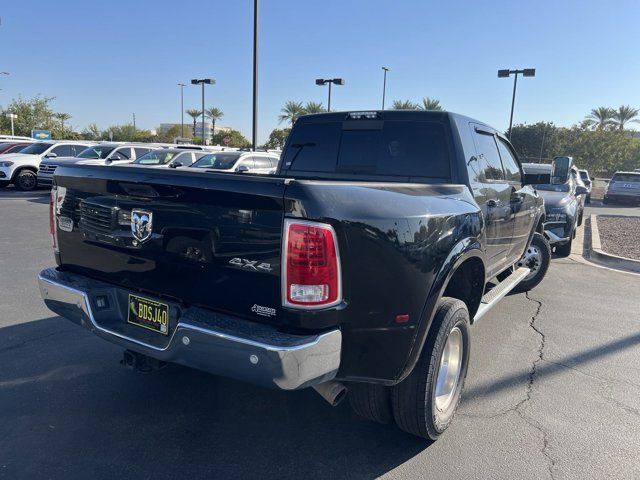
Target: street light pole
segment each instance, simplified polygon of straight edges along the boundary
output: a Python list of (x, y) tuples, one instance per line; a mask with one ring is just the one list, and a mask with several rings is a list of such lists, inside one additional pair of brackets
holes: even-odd
[(183, 83), (178, 83), (178, 86), (180, 86), (181, 96), (181, 137), (184, 137), (184, 88), (185, 84)]
[(254, 0), (253, 38), (253, 101), (252, 124), (252, 150), (255, 151), (257, 147), (257, 130), (258, 126), (257, 119), (258, 111), (257, 107), (258, 95), (258, 24), (259, 0)]
[(15, 136), (14, 125), (14, 119), (18, 117), (16, 114), (11, 113), (7, 113), (6, 115), (9, 119), (10, 117), (11, 127), (11, 135), (14, 136)]
[(205, 78), (203, 79), (192, 79), (190, 84), (195, 85), (200, 84), (202, 87), (202, 123), (201, 128), (202, 136), (201, 134), (202, 140), (202, 146), (206, 145), (205, 135), (204, 131), (205, 123), (205, 84), (211, 85), (215, 84), (215, 79), (209, 78)]
[(319, 86), (324, 86), (322, 85), (328, 84), (328, 101), (327, 112), (331, 111), (330, 106), (331, 108), (331, 88), (332, 84), (340, 85), (344, 85), (344, 79), (340, 78), (336, 78), (332, 79), (316, 79), (315, 83)]
[(511, 140), (513, 117), (514, 109), (518, 75), (521, 74), (525, 77), (535, 77), (535, 68), (529, 68), (527, 69), (517, 69), (513, 70), (505, 69), (498, 70), (498, 78), (507, 78), (513, 74), (514, 76), (514, 84), (513, 88), (511, 108), (509, 126), (509, 140)]
[(382, 68), (384, 72), (383, 86), (382, 105), (382, 110), (386, 109), (385, 108), (386, 85), (387, 72), (389, 71), (389, 68), (383, 66)]

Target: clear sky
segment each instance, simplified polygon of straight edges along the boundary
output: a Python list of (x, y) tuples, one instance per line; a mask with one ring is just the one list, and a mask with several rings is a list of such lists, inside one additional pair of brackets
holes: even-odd
[[(315, 77), (344, 77), (346, 85), (334, 88), (331, 107), (338, 110), (380, 108), (383, 64), (389, 67), (387, 98), (419, 101), (424, 95), (439, 99), (446, 109), (475, 117), (503, 130), (507, 128), (513, 81), (497, 78), (496, 69), (536, 67), (537, 77), (519, 80), (514, 122), (552, 121), (564, 127), (580, 121), (593, 107), (627, 104), (640, 108), (640, 0), (470, 1), (392, 0), (262, 0), (260, 13), (259, 120), (259, 142), (265, 141), (271, 129), (278, 126), (277, 115), (285, 100), (326, 101), (326, 88), (316, 87)], [(178, 82), (201, 76), (215, 77), (217, 85), (207, 89), (207, 106), (217, 106), (225, 112), (221, 124), (237, 128), (249, 137), (251, 132), (252, 0), (209, 0), (193, 2), (134, 0), (122, 1), (32, 0), (28, 2), (5, 1), (0, 9), (0, 71), (10, 71), (10, 76), (0, 76), (0, 106), (17, 96), (30, 97), (39, 94), (56, 97), (54, 108), (72, 114), (71, 125), (80, 130), (93, 121), (101, 127), (130, 121), (134, 111), (140, 128), (155, 128), (162, 122), (180, 122), (180, 102)], [(200, 87), (185, 86), (185, 108), (200, 108)]]

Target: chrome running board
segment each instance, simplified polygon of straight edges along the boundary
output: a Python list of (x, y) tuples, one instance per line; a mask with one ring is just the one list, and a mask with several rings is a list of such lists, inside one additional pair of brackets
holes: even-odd
[(530, 273), (530, 269), (523, 267), (517, 269), (503, 281), (498, 284), (482, 297), (480, 305), (473, 319), (473, 323), (477, 322), (526, 277)]

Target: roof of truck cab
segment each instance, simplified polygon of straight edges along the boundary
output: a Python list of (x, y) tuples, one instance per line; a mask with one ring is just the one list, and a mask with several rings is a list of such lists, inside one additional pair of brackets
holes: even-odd
[(395, 121), (434, 121), (455, 124), (459, 128), (463, 124), (473, 123), (486, 128), (502, 135), (503, 133), (482, 121), (460, 114), (452, 112), (444, 111), (406, 110), (353, 110), (337, 112), (302, 115), (296, 123), (321, 123), (329, 121), (347, 121), (352, 116), (358, 114), (375, 114), (376, 118), (363, 118), (362, 121), (370, 120)]

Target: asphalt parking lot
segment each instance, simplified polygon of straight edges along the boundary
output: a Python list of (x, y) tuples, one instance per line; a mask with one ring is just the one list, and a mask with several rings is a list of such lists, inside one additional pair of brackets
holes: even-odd
[[(174, 366), (150, 375), (135, 374), (120, 367), (121, 350), (47, 311), (40, 299), (35, 277), (39, 270), (53, 263), (48, 228), (47, 193), (24, 194), (8, 189), (0, 192), (0, 209), (3, 221), (0, 231), (0, 287), (4, 295), (0, 307), (0, 478), (368, 478), (382, 476), (390, 478), (640, 478), (640, 277), (599, 268), (571, 258), (554, 260), (545, 281), (528, 295), (510, 295), (472, 329), (472, 358), (463, 400), (453, 426), (433, 445), (393, 428), (370, 423), (354, 415), (346, 402), (333, 409), (311, 390), (288, 393), (268, 390)], [(619, 207), (629, 214), (640, 215), (640, 208)], [(606, 213), (596, 203), (587, 212)]]

